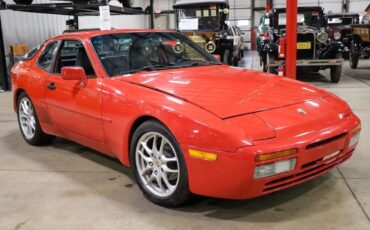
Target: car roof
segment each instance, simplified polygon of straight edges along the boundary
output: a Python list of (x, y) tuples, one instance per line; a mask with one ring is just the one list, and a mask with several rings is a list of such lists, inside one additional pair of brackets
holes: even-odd
[(83, 29), (85, 30), (66, 31), (62, 34), (51, 38), (52, 39), (58, 39), (72, 37), (90, 38), (95, 36), (104, 35), (114, 34), (125, 33), (144, 33), (165, 32), (177, 32), (173, 30), (168, 30), (148, 29), (114, 29), (110, 30), (90, 29)]
[(328, 17), (336, 17), (351, 16), (359, 16), (359, 14), (357, 13), (352, 13), (349, 12), (345, 13), (330, 13), (325, 15)]
[[(301, 11), (314, 10), (323, 12), (323, 8), (322, 7), (314, 6), (308, 6), (306, 7), (298, 7), (298, 12)], [(285, 12), (286, 12), (286, 8), (276, 8), (274, 9), (273, 10), (273, 11), (278, 13)]]

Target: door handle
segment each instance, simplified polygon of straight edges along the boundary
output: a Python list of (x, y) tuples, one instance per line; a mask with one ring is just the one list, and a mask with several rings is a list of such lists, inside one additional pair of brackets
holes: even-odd
[(55, 83), (52, 82), (48, 84), (47, 87), (47, 88), (51, 90), (55, 90), (56, 88), (56, 87)]

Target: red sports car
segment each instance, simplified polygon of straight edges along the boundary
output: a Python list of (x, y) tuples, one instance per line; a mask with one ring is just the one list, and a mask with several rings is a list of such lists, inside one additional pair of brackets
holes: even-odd
[(90, 31), (69, 33), (49, 39), (39, 48), (33, 50), (20, 62), (14, 66), (11, 73), (14, 93), (14, 108), (17, 113), (21, 132), (25, 140), (32, 145), (48, 144), (56, 136), (69, 139), (119, 159), (124, 166), (132, 167), (138, 185), (147, 198), (158, 205), (173, 206), (182, 204), (193, 194), (232, 199), (243, 199), (268, 194), (312, 179), (339, 165), (351, 156), (359, 140), (360, 121), (347, 104), (336, 96), (311, 85), (259, 72), (223, 65), (197, 45), (179, 33), (168, 31), (138, 30), (114, 30), (110, 31)]

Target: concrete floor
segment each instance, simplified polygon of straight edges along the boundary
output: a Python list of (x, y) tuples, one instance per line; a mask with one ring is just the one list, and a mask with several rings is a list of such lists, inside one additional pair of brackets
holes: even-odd
[[(132, 178), (130, 170), (122, 167), (116, 160), (105, 157), (95, 151), (59, 138), (51, 146), (37, 147), (29, 146), (21, 137), (12, 108), (10, 93), (0, 93), (0, 229), (159, 229), (323, 229), (370, 229), (370, 156), (369, 152), (370, 144), (368, 140), (370, 136), (370, 61), (361, 61), (358, 70), (352, 71), (346, 62), (340, 84), (331, 84), (326, 77), (329, 72), (299, 77), (304, 80), (333, 92), (348, 101), (363, 123), (362, 137), (358, 148), (353, 157), (342, 166), (317, 179), (277, 193), (254, 199), (241, 201), (201, 198), (189, 205), (178, 209), (167, 209), (153, 205), (144, 198)], [(250, 53), (244, 59), (243, 66), (259, 69), (256, 53)]]

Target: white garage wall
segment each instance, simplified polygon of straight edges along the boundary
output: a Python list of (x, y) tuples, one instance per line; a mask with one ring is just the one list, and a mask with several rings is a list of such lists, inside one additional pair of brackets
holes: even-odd
[[(33, 13), (17, 12), (9, 10), (2, 10), (0, 13), (1, 17), (5, 48), (8, 53), (10, 43), (11, 44), (18, 43), (25, 43), (32, 47), (44, 42), (48, 38), (55, 35), (64, 32), (62, 31), (66, 29), (65, 22), (68, 17), (64, 16), (45, 14), (39, 14)], [(47, 2), (47, 0), (35, 0), (34, 3), (43, 3)], [(5, 0), (9, 4), (14, 4), (13, 0)]]

